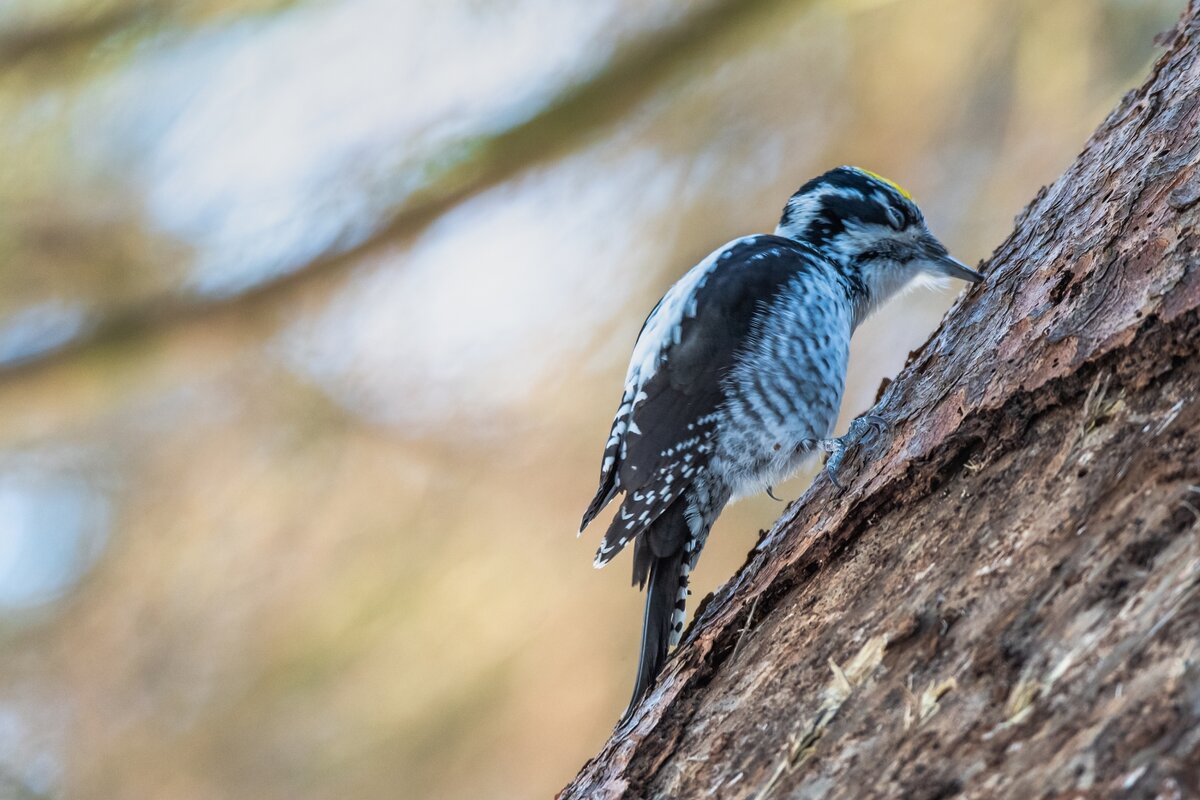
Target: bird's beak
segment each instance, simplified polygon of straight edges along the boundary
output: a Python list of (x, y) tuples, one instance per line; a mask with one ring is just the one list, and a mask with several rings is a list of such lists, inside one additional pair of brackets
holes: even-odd
[(931, 271), (950, 277), (960, 279), (975, 284), (984, 281), (984, 276), (949, 254), (938, 254), (931, 257), (930, 261)]

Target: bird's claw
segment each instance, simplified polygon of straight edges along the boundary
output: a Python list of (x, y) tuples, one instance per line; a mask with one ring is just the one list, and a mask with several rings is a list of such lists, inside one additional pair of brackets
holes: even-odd
[(880, 437), (890, 434), (890, 427), (884, 418), (878, 415), (866, 414), (854, 420), (846, 434), (841, 437), (821, 440), (817, 443), (818, 448), (830, 454), (825, 465), (825, 471), (831, 483), (841, 492), (846, 488), (838, 481), (838, 475), (847, 453), (864, 445), (870, 446)]

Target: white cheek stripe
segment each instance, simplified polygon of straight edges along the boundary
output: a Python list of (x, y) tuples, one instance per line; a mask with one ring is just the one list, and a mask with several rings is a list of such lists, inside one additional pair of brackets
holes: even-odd
[(846, 196), (863, 196), (856, 190), (825, 186), (815, 191), (802, 195), (792, 195), (785, 208), (785, 216), (776, 227), (775, 234), (781, 236), (804, 241), (804, 236), (810, 223), (823, 206), (827, 197), (836, 194)]

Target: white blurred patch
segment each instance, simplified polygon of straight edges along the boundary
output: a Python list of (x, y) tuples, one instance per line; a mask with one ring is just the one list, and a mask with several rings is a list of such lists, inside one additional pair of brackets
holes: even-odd
[(76, 583), (94, 562), (104, 546), (110, 521), (108, 501), (98, 490), (79, 476), (41, 469), (35, 464), (22, 465), (14, 463), (0, 468), (0, 614), (42, 605), (57, 599)]
[[(663, 162), (654, 152), (625, 152), (614, 165), (596, 163), (593, 155), (578, 158), (482, 194), (443, 216), (406, 252), (395, 253), (366, 268), (318, 316), (295, 325), (283, 338), (284, 359), (300, 374), (316, 382), (342, 405), (374, 421), (418, 430), (459, 418), (486, 427), (497, 413), (527, 400), (556, 370), (569, 375), (602, 324), (612, 318), (655, 272), (674, 245), (669, 233), (658, 226), (688, 177), (683, 162)], [(637, 330), (626, 325), (622, 350), (631, 347)]]
[[(81, 148), (97, 151), (99, 163), (127, 163), (144, 189), (149, 216), (163, 229), (196, 247), (191, 289), (204, 294), (228, 295), (295, 269), (316, 256), (348, 248), (376, 231), (389, 213), (445, 166), (467, 155), (479, 139), (528, 118), (559, 93), (596, 70), (632, 31), (661, 26), (684, 10), (664, 0), (643, 4), (612, 0), (584, 4), (534, 0), (500, 3), (345, 0), (335, 3), (315, 3), (179, 41), (163, 41), (99, 99), (78, 135)], [(107, 121), (98, 131), (96, 117)]]
[(29, 306), (21, 309), (0, 321), (0, 365), (12, 365), (50, 353), (67, 344), (87, 328), (86, 315), (82, 307), (54, 301)]
[(0, 698), (0, 798), (59, 797), (64, 772), (61, 754), (65, 748), (68, 716), (61, 697), (38, 696), (45, 693), (20, 686), (16, 691), (7, 686)]

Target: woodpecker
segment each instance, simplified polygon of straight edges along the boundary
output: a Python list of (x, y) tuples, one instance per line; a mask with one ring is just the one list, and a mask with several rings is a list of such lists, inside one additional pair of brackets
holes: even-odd
[(766, 490), (792, 474), (819, 450), (831, 453), (826, 469), (833, 481), (845, 450), (882, 422), (878, 417), (859, 418), (843, 438), (830, 439), (843, 395), (851, 334), (873, 310), (915, 279), (952, 277), (978, 284), (984, 277), (953, 257), (929, 231), (911, 195), (894, 182), (858, 167), (840, 166), (806, 183), (789, 198), (774, 234), (740, 237), (718, 248), (675, 283), (651, 311), (637, 337), (619, 405), (603, 455), (599, 487), (582, 518), (580, 533), (618, 494), (625, 494), (594, 559), (599, 569), (633, 542), (633, 585), (646, 590), (642, 637), (634, 693), (623, 719), (630, 717), (682, 634), (689, 581), (712, 525), (729, 501)]

